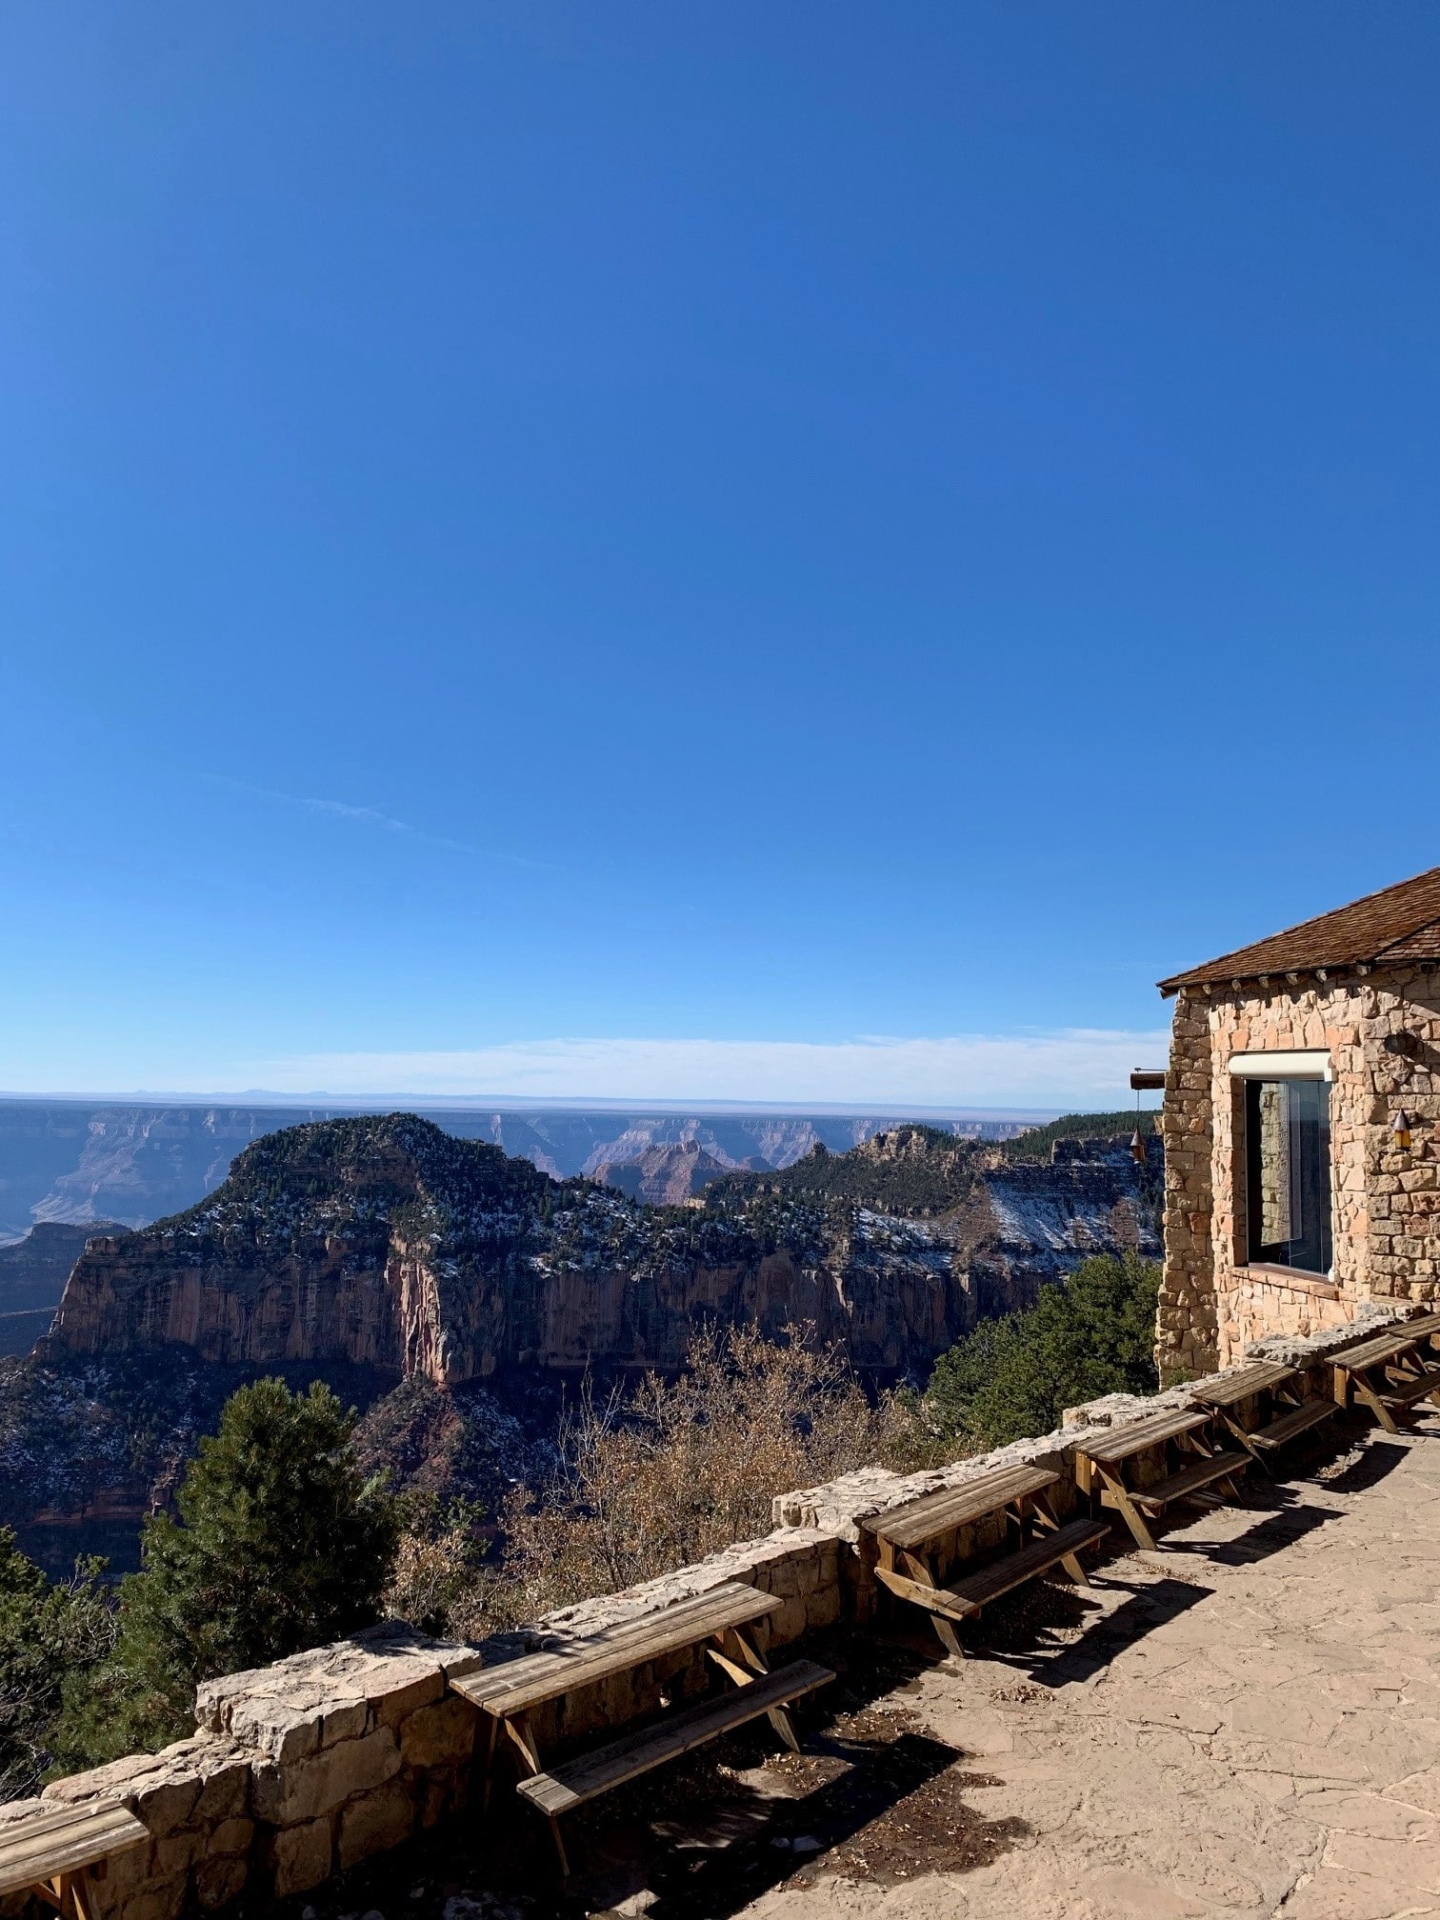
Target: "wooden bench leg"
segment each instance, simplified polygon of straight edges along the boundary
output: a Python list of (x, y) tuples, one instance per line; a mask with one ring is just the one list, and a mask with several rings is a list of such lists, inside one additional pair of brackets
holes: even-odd
[[(1032, 1509), (1034, 1519), (1043, 1531), (1060, 1531), (1060, 1521), (1046, 1495), (1038, 1492), (1033, 1497)], [(1076, 1584), (1088, 1588), (1091, 1584), (1083, 1566), (1076, 1554), (1069, 1553), (1062, 1555), (1060, 1563), (1071, 1580)]]
[(1273, 1479), (1275, 1476), (1262, 1451), (1253, 1444), (1250, 1434), (1231, 1414), (1228, 1410), (1221, 1410), (1221, 1417), (1225, 1426), (1231, 1434), (1242, 1446), (1252, 1461), (1260, 1465), (1267, 1478)]
[[(768, 1665), (750, 1634), (737, 1627), (727, 1631), (749, 1670), (741, 1667), (713, 1648), (709, 1652), (738, 1685), (750, 1685), (757, 1676), (769, 1675)], [(773, 1729), (788, 1749), (797, 1754), (802, 1750), (789, 1712), (782, 1706), (768, 1710), (767, 1716)]]
[(61, 1873), (44, 1882), (36, 1883), (32, 1891), (60, 1914), (63, 1920), (95, 1920), (93, 1905), (90, 1900), (85, 1868), (73, 1871)]
[(566, 1850), (557, 1817), (551, 1814), (548, 1818), (553, 1841), (556, 1849), (562, 1877), (569, 1879), (571, 1870)]
[(482, 1779), (481, 1811), (482, 1817), (488, 1812), (492, 1794), (495, 1759), (501, 1723), (499, 1715), (487, 1713), (488, 1729), (486, 1737)]
[(733, 1628), (728, 1631), (739, 1651), (741, 1658), (752, 1674), (767, 1675), (769, 1671), (767, 1662), (755, 1642), (752, 1634), (737, 1628)]
[[(958, 1660), (963, 1660), (965, 1655), (951, 1622), (938, 1613), (931, 1612), (929, 1616), (933, 1629), (947, 1653)], [(918, 1584), (934, 1590), (937, 1584), (924, 1557), (905, 1550), (901, 1556), (909, 1572)]]
[(82, 1869), (66, 1877), (66, 1891), (69, 1897), (75, 1920), (95, 1920), (93, 1906), (89, 1896), (88, 1876), (86, 1870)]
[(503, 1722), (506, 1734), (517, 1748), (529, 1774), (540, 1773), (541, 1765), (537, 1749), (526, 1714), (522, 1713), (506, 1717)]
[(1120, 1512), (1138, 1545), (1145, 1550), (1158, 1551), (1157, 1545), (1137, 1507), (1133, 1503), (1123, 1481), (1103, 1464), (1099, 1464), (1099, 1472), (1107, 1490), (1101, 1499)]
[(802, 1751), (799, 1739), (788, 1711), (784, 1706), (768, 1710), (767, 1716), (775, 1732), (789, 1750), (797, 1755)]
[(1399, 1435), (1399, 1428), (1390, 1411), (1385, 1405), (1366, 1374), (1357, 1374), (1354, 1378), (1354, 1389), (1357, 1398), (1372, 1410), (1383, 1429), (1390, 1434)]
[[(537, 1774), (542, 1771), (537, 1747), (526, 1713), (502, 1717), (505, 1732), (515, 1746), (529, 1775)], [(556, 1815), (547, 1815), (552, 1837), (556, 1850), (562, 1876), (568, 1878), (571, 1871), (565, 1846)]]

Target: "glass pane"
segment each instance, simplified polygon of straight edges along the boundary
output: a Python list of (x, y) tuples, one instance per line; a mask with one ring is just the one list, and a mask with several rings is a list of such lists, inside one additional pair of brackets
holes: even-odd
[(1328, 1084), (1316, 1081), (1250, 1081), (1246, 1089), (1248, 1239), (1250, 1260), (1294, 1267), (1312, 1273), (1327, 1273), (1332, 1258)]

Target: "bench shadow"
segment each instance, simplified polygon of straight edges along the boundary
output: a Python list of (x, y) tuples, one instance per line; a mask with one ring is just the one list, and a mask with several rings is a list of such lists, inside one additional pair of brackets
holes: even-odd
[(1375, 1438), (1368, 1441), (1357, 1459), (1318, 1483), (1328, 1491), (1345, 1494), (1356, 1493), (1372, 1488), (1397, 1469), (1409, 1456), (1410, 1449), (1390, 1439)]
[[(883, 1881), (935, 1869), (926, 1859), (928, 1838), (944, 1833), (954, 1857), (943, 1864), (951, 1870), (988, 1861), (1029, 1832), (1019, 1821), (989, 1821), (962, 1803), (965, 1786), (994, 1784), (988, 1775), (958, 1772), (959, 1752), (925, 1734), (909, 1730), (882, 1744), (831, 1733), (812, 1736), (800, 1761), (818, 1773), (834, 1768), (833, 1776), (791, 1799), (750, 1794), (764, 1824), (724, 1848), (687, 1847), (682, 1830), (650, 1862), (649, 1885), (657, 1900), (648, 1910), (654, 1920), (723, 1920), (789, 1880), (805, 1884), (827, 1871)], [(936, 1819), (937, 1802), (943, 1802), (943, 1816)]]
[(1171, 1535), (1165, 1539), (1163, 1551), (1181, 1558), (1228, 1566), (1238, 1566), (1258, 1563), (1291, 1546), (1331, 1521), (1344, 1517), (1344, 1509), (1296, 1503), (1272, 1513), (1238, 1536), (1222, 1541), (1188, 1540)]
[(1099, 1608), (1096, 1599), (1084, 1599), (1084, 1589), (1048, 1586), (1050, 1620), (1030, 1620), (1029, 1644), (1021, 1643), (1019, 1634), (995, 1634), (975, 1651), (1026, 1673), (1036, 1683), (1053, 1689), (1088, 1680), (1106, 1667), (1124, 1650), (1205, 1599), (1214, 1589), (1192, 1579), (1164, 1578), (1133, 1584), (1109, 1574), (1103, 1579), (1106, 1590), (1127, 1589), (1130, 1596), (1118, 1607), (1091, 1620), (1078, 1639), (1065, 1643), (1036, 1643), (1046, 1627), (1072, 1627)]
[(989, 1862), (1027, 1834), (1022, 1821), (991, 1821), (964, 1802), (966, 1788), (996, 1784), (990, 1776), (964, 1770), (964, 1754), (920, 1729), (904, 1701), (907, 1691), (945, 1656), (938, 1644), (929, 1649), (923, 1635), (841, 1626), (815, 1637), (814, 1653), (837, 1673), (834, 1684), (796, 1715), (804, 1752), (785, 1754), (762, 1723), (736, 1733), (687, 1762), (635, 1783), (575, 1817), (567, 1831), (578, 1873), (560, 1892), (592, 1915), (609, 1900), (616, 1909), (642, 1887), (648, 1891), (650, 1920), (725, 1920), (771, 1890), (836, 1873), (882, 1886), (930, 1872), (962, 1872)]

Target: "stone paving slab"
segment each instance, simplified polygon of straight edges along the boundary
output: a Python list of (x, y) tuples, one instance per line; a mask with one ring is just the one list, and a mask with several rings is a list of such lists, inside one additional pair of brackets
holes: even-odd
[(987, 1820), (1023, 1822), (1025, 1837), (985, 1867), (887, 1886), (826, 1875), (822, 1861), (810, 1886), (784, 1885), (742, 1909), (747, 1920), (831, 1920), (857, 1914), (883, 1920), (1341, 1920), (1440, 1920), (1440, 1420), (1428, 1415), (1412, 1435), (1372, 1435), (1327, 1465), (1170, 1531), (1159, 1554), (1127, 1554), (1102, 1568), (1082, 1627), (1021, 1654), (990, 1655), (932, 1669), (903, 1697), (931, 1735), (962, 1750), (962, 1765), (998, 1782), (969, 1789), (965, 1797)]

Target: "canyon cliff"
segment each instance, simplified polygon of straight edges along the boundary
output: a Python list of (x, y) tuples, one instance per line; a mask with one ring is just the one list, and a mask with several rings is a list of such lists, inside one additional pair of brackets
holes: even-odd
[(857, 1367), (893, 1373), (921, 1370), (980, 1317), (1029, 1303), (1039, 1283), (1089, 1253), (1126, 1245), (1155, 1251), (1139, 1173), (1122, 1153), (1042, 1167), (1007, 1163), (973, 1144), (919, 1127), (897, 1128), (841, 1156), (818, 1147), (790, 1169), (714, 1180), (699, 1204), (657, 1209), (587, 1180), (560, 1181), (484, 1142), (457, 1139), (412, 1114), (294, 1126), (249, 1146), (207, 1201), (143, 1231), (92, 1238), (73, 1270), (42, 1357), (117, 1355), (179, 1344), (215, 1364), (350, 1363), (455, 1386), (517, 1367), (678, 1367), (695, 1328), (708, 1321), (752, 1323), (771, 1335), (794, 1323), (844, 1347)]

